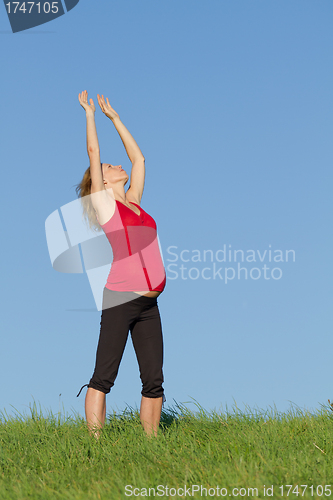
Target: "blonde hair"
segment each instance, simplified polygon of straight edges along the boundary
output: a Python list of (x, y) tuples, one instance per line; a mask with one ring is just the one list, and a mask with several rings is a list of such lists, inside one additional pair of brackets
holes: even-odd
[(92, 182), (91, 180), (90, 165), (87, 170), (86, 170), (80, 183), (76, 186), (75, 190), (79, 198), (81, 198), (81, 202), (83, 209), (83, 215), (91, 230), (96, 231), (96, 232), (101, 231), (101, 227), (97, 220), (96, 213), (92, 204), (91, 199), (91, 188)]

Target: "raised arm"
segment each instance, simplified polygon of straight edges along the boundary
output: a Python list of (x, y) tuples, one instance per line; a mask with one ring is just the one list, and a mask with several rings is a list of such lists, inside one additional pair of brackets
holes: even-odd
[(103, 112), (113, 123), (123, 143), (128, 156), (132, 164), (130, 183), (130, 187), (125, 195), (137, 201), (138, 204), (140, 204), (143, 192), (145, 179), (145, 159), (139, 147), (133, 137), (123, 123), (122, 123), (118, 114), (111, 106), (107, 97), (106, 102), (103, 95), (100, 98), (99, 94), (97, 95), (99, 104)]
[(90, 105), (88, 102), (88, 95), (87, 91), (83, 91), (79, 96), (79, 102), (86, 112), (87, 150), (90, 161), (90, 171), (92, 183), (91, 192), (97, 192), (105, 189), (102, 173), (100, 158), (100, 153), (98, 140), (95, 121), (95, 111), (96, 109), (92, 99), (90, 99)]

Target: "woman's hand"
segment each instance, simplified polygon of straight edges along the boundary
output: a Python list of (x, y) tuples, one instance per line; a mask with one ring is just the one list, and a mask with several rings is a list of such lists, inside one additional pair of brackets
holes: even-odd
[(86, 112), (90, 112), (95, 113), (96, 108), (95, 107), (93, 100), (94, 99), (90, 99), (90, 105), (88, 102), (88, 94), (86, 90), (82, 92), (82, 93), (78, 95), (79, 101), (81, 105), (85, 110)]
[(100, 97), (99, 94), (97, 94), (98, 102), (101, 108), (101, 109), (106, 116), (112, 120), (119, 117), (118, 113), (112, 108), (109, 102), (109, 100), (107, 97), (106, 100), (108, 102), (105, 102), (104, 96)]

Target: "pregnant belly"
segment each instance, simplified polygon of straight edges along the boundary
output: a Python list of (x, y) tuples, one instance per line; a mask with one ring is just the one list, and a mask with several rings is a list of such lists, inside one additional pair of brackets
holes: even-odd
[(150, 297), (156, 297), (161, 293), (163, 292), (159, 291), (142, 291), (138, 292), (138, 291), (133, 292), (140, 295), (144, 295)]

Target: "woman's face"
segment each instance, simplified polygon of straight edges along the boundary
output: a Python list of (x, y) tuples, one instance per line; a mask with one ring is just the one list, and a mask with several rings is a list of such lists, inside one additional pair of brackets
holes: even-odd
[(125, 185), (129, 178), (129, 177), (125, 170), (123, 170), (121, 165), (115, 165), (104, 163), (102, 163), (102, 171), (104, 183), (106, 186), (110, 186), (110, 184), (113, 184), (126, 179)]

